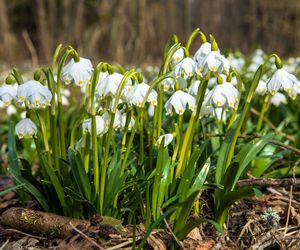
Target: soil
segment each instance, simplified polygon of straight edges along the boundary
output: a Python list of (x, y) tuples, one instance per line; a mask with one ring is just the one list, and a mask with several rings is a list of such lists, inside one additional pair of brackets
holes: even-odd
[[(225, 235), (218, 234), (214, 227), (209, 224), (204, 224), (192, 231), (183, 242), (179, 242), (182, 248), (187, 249), (207, 250), (208, 249), (254, 249), (268, 250), (275, 249), (300, 249), (300, 189), (296, 187), (281, 188), (283, 187), (267, 187), (262, 189), (263, 195), (259, 198), (250, 198), (239, 201), (231, 208), (225, 231)], [(30, 249), (34, 250), (45, 249), (132, 249), (134, 245), (133, 240), (133, 228), (129, 225), (121, 225), (118, 227), (110, 223), (105, 223), (105, 217), (96, 216), (89, 221), (85, 221), (82, 225), (80, 222), (72, 224), (73, 220), (69, 219), (67, 227), (67, 233), (59, 236), (46, 234), (41, 227), (37, 231), (31, 228), (26, 230), (19, 226), (10, 225), (4, 224), (0, 224), (0, 250), (5, 250), (16, 249), (21, 250)], [(172, 241), (172, 224), (169, 229), (154, 230), (148, 239), (144, 249), (169, 249)], [(0, 214), (9, 214), (10, 212), (23, 210), (23, 208), (13, 209), (11, 208), (22, 206), (13, 191), (0, 198)], [(212, 197), (210, 193), (204, 193), (201, 197), (200, 201), (203, 206), (203, 213), (208, 217), (212, 216)], [(145, 233), (145, 227), (140, 223), (137, 227), (135, 238), (137, 247), (139, 245)], [(11, 178), (7, 177), (0, 177), (0, 190), (8, 187), (14, 184)], [(45, 217), (55, 215), (45, 213)], [(51, 220), (44, 219), (46, 222)], [(21, 223), (14, 223), (17, 225)]]

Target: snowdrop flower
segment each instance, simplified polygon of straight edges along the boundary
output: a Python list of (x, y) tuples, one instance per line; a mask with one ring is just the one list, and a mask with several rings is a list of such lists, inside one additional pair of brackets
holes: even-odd
[(230, 83), (228, 82), (224, 82), (226, 83), (219, 84), (214, 87), (208, 94), (207, 97), (207, 101), (208, 105), (210, 105), (214, 107), (227, 107), (234, 108), (237, 100), (238, 100), (239, 94), (238, 90)]
[(15, 132), (19, 139), (21, 139), (25, 137), (27, 137), (31, 138), (31, 137), (36, 135), (37, 131), (37, 127), (29, 118), (25, 118), (17, 123), (15, 127)]
[[(141, 107), (145, 97), (150, 87), (149, 85), (143, 82), (134, 85), (131, 92), (129, 93), (127, 97), (130, 103), (136, 106)], [(156, 106), (157, 104), (157, 93), (153, 88), (147, 98), (147, 102), (150, 102), (151, 104)]]
[(267, 83), (267, 87), (270, 93), (273, 95), (281, 89), (282, 89), (289, 94), (290, 94), (293, 88), (293, 85), (297, 82), (298, 82), (297, 78), (292, 74), (288, 73), (285, 69), (281, 68), (275, 71), (268, 82)]
[(286, 96), (283, 94), (279, 92), (275, 93), (270, 99), (270, 103), (277, 107), (279, 107), (281, 103), (286, 104), (287, 102)]
[(153, 117), (154, 116), (155, 106), (150, 103), (150, 104), (147, 111), (149, 116), (149, 117)]
[(189, 94), (195, 97), (197, 96), (199, 85), (200, 87), (200, 80), (194, 80), (190, 86), (188, 90), (188, 94)]
[[(122, 130), (124, 129), (126, 125), (126, 121), (127, 117), (125, 113), (122, 114), (121, 111), (118, 110), (115, 115), (113, 127), (116, 130)], [(128, 125), (128, 128), (130, 131), (133, 126), (134, 124), (134, 119), (131, 117)]]
[(260, 80), (256, 89), (255, 92), (260, 95), (265, 95), (265, 94), (267, 90), (267, 84), (264, 80)]
[(177, 82), (179, 83), (180, 87), (180, 89), (186, 89), (187, 85), (187, 81), (183, 77), (177, 76), (177, 78), (174, 73), (172, 73), (169, 78), (168, 78), (163, 81), (163, 85), (164, 89), (165, 92), (170, 90), (170, 89), (174, 90), (175, 88), (175, 79), (171, 77), (176, 77)]
[[(202, 62), (205, 58), (211, 51), (211, 43), (207, 42), (205, 42), (205, 44), (204, 42), (196, 52), (193, 59), (195, 60), (195, 61), (198, 65), (202, 65)], [(219, 52), (219, 49), (218, 50)]]
[(66, 83), (64, 84), (70, 84), (73, 80), (76, 85), (81, 87), (84, 86), (90, 82), (91, 75), (93, 70), (92, 62), (88, 59), (82, 58), (80, 57), (78, 62), (76, 62), (72, 59), (63, 67), (62, 74), (62, 81)]
[(175, 92), (165, 104), (165, 108), (168, 114), (172, 114), (172, 108), (174, 108), (175, 112), (180, 115), (182, 115), (186, 109), (188, 104), (189, 109), (193, 112), (195, 109), (196, 99), (191, 95), (181, 90), (179, 90)]
[[(109, 95), (113, 97), (115, 97), (118, 88), (123, 78), (123, 75), (116, 72), (112, 73), (114, 74), (107, 74), (105, 78), (105, 73), (103, 76), (103, 80), (99, 80), (97, 89), (98, 93), (98, 97), (99, 96), (102, 98)], [(130, 91), (132, 85), (131, 84), (131, 80), (128, 80), (128, 81), (125, 86), (125, 89), (127, 89), (127, 91)]]
[(234, 54), (230, 53), (227, 59), (229, 60), (231, 66), (237, 70), (237, 71), (241, 71), (243, 68), (245, 64), (245, 60), (242, 56), (241, 54), (239, 57), (235, 57)]
[(190, 58), (184, 58), (182, 61), (177, 64), (174, 68), (175, 75), (178, 77), (182, 77), (185, 79), (187, 79), (189, 77), (193, 76), (196, 71), (197, 67), (197, 66), (194, 60)]
[(164, 140), (164, 145), (162, 146), (166, 147), (172, 142), (174, 138), (173, 134), (169, 133), (167, 134), (165, 134), (161, 136), (157, 139), (157, 143), (156, 143), (158, 146), (161, 145), (163, 138)]
[(300, 94), (300, 83), (298, 80), (297, 82), (293, 84), (293, 87), (290, 93), (287, 94), (294, 100), (295, 98), (296, 100), (297, 95)]
[[(96, 132), (97, 136), (101, 136), (105, 134), (107, 132), (107, 128), (105, 120), (100, 116), (96, 116)], [(92, 119), (90, 118), (91, 119), (84, 120), (82, 126), (84, 134), (85, 133), (87, 133), (87, 132), (91, 134), (92, 128)]]
[(11, 105), (9, 105), (6, 110), (7, 115), (9, 115), (9, 116), (17, 113), (17, 108), (16, 110), (15, 106)]
[(4, 84), (4, 85), (0, 87), (0, 100), (4, 102), (5, 106), (9, 106), (15, 98), (17, 94), (17, 92), (14, 86), (10, 85), (8, 85)]
[(184, 57), (184, 52), (183, 48), (180, 48), (176, 50), (172, 57), (172, 61), (173, 65), (175, 65), (179, 63)]
[(28, 104), (29, 108), (44, 108), (47, 106), (49, 106), (52, 98), (52, 95), (50, 91), (47, 87), (43, 85), (39, 82), (34, 80), (30, 80), (18, 86), (16, 98), (19, 104), (23, 104), (24, 102)]
[(224, 70), (227, 74), (229, 70), (229, 61), (222, 55), (221, 55), (219, 51), (211, 51), (211, 52), (207, 54), (207, 55), (203, 60), (201, 65), (200, 66), (200, 70), (201, 70), (205, 73), (207, 73), (209, 71), (222, 73)]

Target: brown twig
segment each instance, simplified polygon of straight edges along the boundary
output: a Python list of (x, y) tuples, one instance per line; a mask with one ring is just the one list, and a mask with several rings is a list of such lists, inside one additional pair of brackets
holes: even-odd
[[(269, 142), (275, 145), (277, 145), (283, 148), (287, 149), (296, 153), (300, 155), (300, 150), (296, 148), (289, 145), (283, 143), (279, 141), (271, 139)], [(250, 140), (263, 137), (263, 135), (255, 134), (253, 135), (240, 135), (237, 137), (243, 139), (247, 140)], [(223, 137), (226, 135), (224, 134), (208, 134), (207, 137)]]
[(0, 250), (3, 250), (9, 242), (9, 240), (8, 240), (4, 242), (0, 248)]
[(21, 234), (25, 236), (32, 237), (30, 238), (35, 238), (41, 240), (45, 240), (48, 238), (43, 237), (30, 234), (14, 229), (8, 228), (10, 229), (5, 229), (5, 231), (13, 232), (16, 233)]
[[(287, 139), (293, 142), (295, 141), (295, 138), (291, 135), (285, 133), (281, 131), (266, 117), (265, 116), (263, 120), (277, 133), (281, 135)], [(260, 116), (260, 112), (253, 108), (252, 109), (251, 107), (250, 112), (257, 116)]]
[(69, 224), (72, 228), (74, 230), (78, 233), (88, 241), (95, 246), (101, 250), (103, 250), (105, 249), (98, 244), (92, 239), (88, 236), (78, 229), (70, 222), (69, 223)]
[(252, 178), (250, 179), (246, 179), (238, 181), (237, 186), (240, 187), (251, 186), (270, 187), (274, 187), (278, 186), (285, 187), (293, 185), (296, 186), (300, 186), (300, 179), (288, 178), (279, 179), (267, 178)]
[[(177, 243), (180, 247), (182, 249), (184, 249), (184, 247), (182, 243), (176, 236), (172, 230), (166, 219), (164, 217), (164, 222), (167, 228), (167, 229), (171, 234)], [(160, 211), (161, 215), (163, 215), (163, 212), (161, 208)]]
[[(132, 243), (133, 243), (133, 238), (131, 239), (129, 239), (126, 241), (112, 247), (105, 249), (108, 250), (114, 250), (121, 249), (121, 248), (126, 246)], [(136, 237), (135, 240), (137, 241), (143, 238), (143, 236), (139, 236), (141, 237)]]

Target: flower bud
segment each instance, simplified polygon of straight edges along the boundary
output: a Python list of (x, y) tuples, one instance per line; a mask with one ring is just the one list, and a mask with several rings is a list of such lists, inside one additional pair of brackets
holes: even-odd
[(6, 77), (5, 82), (7, 85), (11, 85), (15, 83), (16, 81), (16, 80), (11, 73)]
[(218, 45), (215, 39), (212, 35), (210, 35), (211, 45), (211, 51), (218, 51), (219, 47), (218, 49)]
[(41, 69), (37, 69), (34, 73), (34, 79), (35, 81), (39, 81), (41, 77)]

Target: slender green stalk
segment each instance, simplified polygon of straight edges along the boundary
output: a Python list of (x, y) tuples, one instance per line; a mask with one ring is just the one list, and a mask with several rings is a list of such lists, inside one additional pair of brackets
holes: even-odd
[[(123, 174), (125, 169), (128, 157), (130, 152), (131, 146), (133, 142), (134, 136), (137, 129), (138, 121), (142, 115), (142, 114), (141, 110), (138, 110), (138, 112), (135, 123), (132, 129), (128, 143), (126, 149), (125, 155), (121, 166), (121, 175)], [(142, 104), (141, 107), (144, 107), (148, 97), (151, 91), (161, 82), (167, 78), (169, 78), (170, 77), (166, 74), (164, 74), (155, 79), (148, 90), (147, 94), (145, 96)], [(155, 145), (155, 144), (156, 143), (152, 144)]]
[[(201, 32), (199, 28), (195, 29), (189, 37), (186, 43), (185, 47), (187, 52), (189, 52), (190, 47), (195, 38), (199, 35), (201, 39), (201, 40), (203, 43), (206, 42), (206, 38), (204, 34)], [(188, 54), (187, 56), (189, 56)]]
[(143, 164), (144, 160), (144, 124), (143, 119), (144, 119), (142, 115), (140, 118), (140, 143), (139, 147), (140, 145), (139, 164)]
[[(161, 130), (162, 124), (163, 110), (163, 106), (164, 88), (162, 82), (159, 84), (158, 85), (158, 103), (156, 109), (155, 107), (154, 121), (156, 121), (156, 123), (154, 125), (154, 130), (155, 128), (153, 135), (154, 133), (153, 140), (155, 141), (159, 138)], [(169, 66), (170, 63), (175, 52), (180, 48), (180, 44), (174, 44), (169, 51), (167, 55), (163, 65), (162, 70), (160, 73), (160, 76), (166, 74), (168, 70)]]
[(100, 213), (102, 216), (103, 212), (104, 202), (105, 191), (106, 173), (107, 171), (109, 154), (110, 144), (112, 140), (113, 130), (113, 126), (118, 104), (121, 97), (122, 91), (124, 87), (128, 80), (129, 79), (135, 75), (137, 73), (133, 70), (126, 72), (123, 77), (121, 82), (118, 87), (115, 99), (114, 106), (111, 112), (110, 119), (110, 125), (107, 134), (107, 139), (104, 152), (102, 169), (101, 170), (100, 194), (99, 200), (100, 204)]
[(260, 132), (262, 125), (265, 113), (267, 110), (269, 102), (270, 95), (268, 93), (265, 97), (261, 110), (259, 118), (256, 129), (256, 132)]

